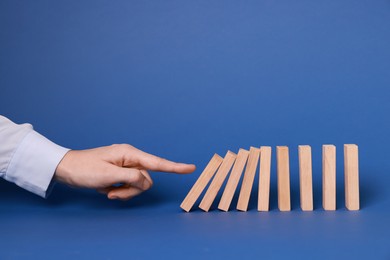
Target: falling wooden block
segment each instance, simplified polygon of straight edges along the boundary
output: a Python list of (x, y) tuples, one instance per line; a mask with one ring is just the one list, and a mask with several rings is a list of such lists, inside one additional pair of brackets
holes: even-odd
[(258, 211), (269, 211), (269, 201), (270, 185), (270, 181), (271, 159), (271, 147), (267, 146), (261, 146), (260, 149), (260, 163), (259, 180), (258, 203)]
[(299, 167), (300, 189), (300, 195), (301, 209), (304, 211), (313, 211), (313, 200), (312, 177), (312, 160), (311, 147), (307, 145), (301, 145), (298, 147), (299, 155)]
[(218, 154), (214, 154), (214, 155), (205, 168), (183, 201), (180, 206), (184, 211), (189, 212), (200, 195), (214, 175), (218, 168), (221, 164), (223, 160)]
[(278, 197), (278, 206), (280, 211), (291, 211), (290, 192), (290, 188), (289, 155), (289, 150), (287, 146), (277, 146), (277, 175)]
[(251, 147), (249, 153), (249, 155), (245, 172), (241, 188), (237, 205), (237, 209), (241, 211), (247, 211), (248, 206), (251, 192), (256, 171), (259, 159), (260, 152), (260, 148)]
[(236, 158), (236, 154), (230, 151), (228, 151), (221, 165), (209, 187), (199, 206), (201, 209), (207, 212), (210, 208), (215, 198), (223, 183), (233, 164)]
[(219, 204), (217, 208), (224, 211), (228, 211), (235, 192), (247, 160), (249, 154), (248, 150), (240, 149), (238, 153), (232, 170), (224, 191)]
[(359, 174), (358, 151), (358, 146), (354, 144), (344, 144), (344, 160), (345, 194), (345, 198), (346, 208), (349, 210), (359, 210), (360, 206), (359, 199)]
[(336, 147), (333, 145), (323, 145), (322, 151), (323, 153), (323, 173), (322, 177), (323, 187), (323, 206), (324, 210), (336, 210)]

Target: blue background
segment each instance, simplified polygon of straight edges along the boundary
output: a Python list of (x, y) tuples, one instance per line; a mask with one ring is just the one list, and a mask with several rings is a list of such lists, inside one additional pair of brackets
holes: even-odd
[[(274, 1), (2, 1), (0, 5), (0, 113), (19, 123), (29, 122), (41, 133), (60, 145), (74, 149), (83, 149), (115, 143), (129, 143), (143, 150), (174, 160), (194, 163), (199, 167), (194, 174), (183, 176), (161, 173), (151, 173), (156, 183), (152, 190), (129, 202), (110, 201), (93, 191), (79, 190), (57, 185), (50, 197), (44, 200), (4, 181), (0, 181), (0, 259), (42, 257), (68, 258), (73, 257), (114, 259), (118, 257), (133, 258), (180, 258), (243, 257), (331, 259), (390, 259), (390, 175), (389, 144), (390, 122), (388, 114), (390, 107), (390, 2), (386, 0)], [(272, 167), (270, 213), (259, 213), (256, 209), (257, 186), (253, 189), (249, 212), (244, 213), (233, 210), (227, 213), (217, 211), (215, 203), (210, 214), (196, 209), (188, 214), (181, 211), (179, 205), (213, 154), (261, 145), (286, 145), (290, 146), (292, 211), (284, 213), (277, 210), (275, 162)], [(360, 149), (360, 168), (361, 210), (356, 212), (345, 211), (343, 188), (343, 156), (342, 147), (343, 143), (357, 143)], [(321, 145), (328, 143), (337, 145), (337, 212), (324, 212), (321, 205)], [(299, 207), (297, 148), (298, 144), (309, 144), (313, 147), (314, 212), (302, 212)]]

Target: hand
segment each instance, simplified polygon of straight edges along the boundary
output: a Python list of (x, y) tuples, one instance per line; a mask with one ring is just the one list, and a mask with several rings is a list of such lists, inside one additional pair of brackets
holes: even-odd
[[(100, 192), (106, 194), (109, 199), (116, 199), (127, 200), (151, 188), (153, 182), (147, 170), (155, 171), (170, 172), (183, 174), (195, 171), (195, 165), (172, 162), (144, 152), (130, 145), (124, 144), (114, 145), (81, 151), (72, 150), (67, 153), (57, 167), (55, 174), (55, 179), (60, 182), (76, 187), (91, 188), (96, 189)], [(118, 186), (115, 184), (122, 184)]]

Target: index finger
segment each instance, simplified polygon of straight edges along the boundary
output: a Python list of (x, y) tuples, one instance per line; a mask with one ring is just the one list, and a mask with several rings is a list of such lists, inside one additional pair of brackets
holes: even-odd
[(196, 169), (195, 165), (191, 164), (179, 163), (167, 160), (151, 154), (149, 154), (140, 150), (139, 151), (139, 158), (138, 158), (140, 165), (149, 170), (155, 171), (168, 172), (183, 174), (191, 173), (192, 172)]

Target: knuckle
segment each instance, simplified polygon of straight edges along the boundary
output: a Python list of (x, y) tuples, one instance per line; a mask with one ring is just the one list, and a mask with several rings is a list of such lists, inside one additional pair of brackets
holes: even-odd
[(156, 165), (159, 169), (160, 168), (164, 165), (165, 159), (158, 157), (156, 157)]
[(148, 181), (145, 181), (144, 183), (144, 187), (143, 185), (142, 190), (146, 191), (147, 190), (151, 188), (152, 187), (152, 183)]
[(159, 169), (163, 169), (166, 170), (171, 171), (173, 170), (173, 166), (172, 166), (170, 161), (166, 159), (158, 157), (157, 162), (156, 160), (156, 164)]
[(110, 148), (116, 149), (121, 146), (119, 145), (121, 144), (113, 144), (109, 146), (112, 147)]
[(128, 144), (123, 143), (121, 144), (115, 144), (111, 145), (112, 148), (116, 150), (127, 151), (134, 148), (134, 147)]
[(125, 143), (123, 143), (119, 145), (124, 149), (130, 149), (134, 147), (130, 145)]
[(130, 182), (136, 183), (141, 181), (142, 177), (142, 173), (141, 175), (140, 171), (133, 171), (135, 172), (131, 172), (129, 179), (130, 179)]

